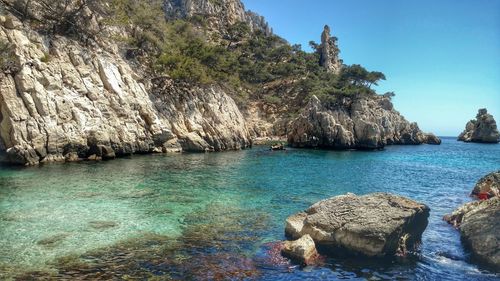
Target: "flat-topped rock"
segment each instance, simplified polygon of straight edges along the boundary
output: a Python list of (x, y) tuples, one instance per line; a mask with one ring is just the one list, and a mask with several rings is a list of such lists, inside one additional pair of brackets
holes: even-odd
[(292, 239), (296, 239), (309, 234), (316, 244), (316, 245), (336, 250), (342, 250), (349, 254), (359, 254), (367, 256), (379, 256), (394, 255), (398, 253), (404, 254), (407, 250), (412, 249), (419, 240), (428, 223), (429, 209), (426, 205), (400, 196), (386, 193), (375, 193), (362, 196), (350, 194), (333, 197), (316, 203), (303, 212), (291, 216), (287, 219), (285, 232), (286, 236)]
[(500, 134), (497, 128), (497, 125), (495, 120), (491, 114), (488, 114), (487, 109), (479, 109), (476, 119), (468, 122), (464, 131), (459, 135), (458, 140), (461, 141), (468, 142), (491, 143), (496, 143), (500, 142)]

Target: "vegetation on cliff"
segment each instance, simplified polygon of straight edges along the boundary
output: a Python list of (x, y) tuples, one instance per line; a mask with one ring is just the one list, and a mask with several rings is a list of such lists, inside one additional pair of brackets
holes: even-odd
[[(65, 33), (69, 35), (77, 35), (87, 43), (98, 35), (98, 30), (102, 31), (103, 27), (119, 28), (110, 38), (123, 46), (127, 59), (139, 62), (152, 77), (167, 75), (174, 79), (196, 84), (221, 84), (232, 89), (239, 98), (261, 98), (270, 103), (281, 103), (292, 98), (279, 92), (262, 93), (261, 89), (271, 83), (281, 83), (294, 90), (288, 91), (300, 96), (299, 101), (307, 101), (309, 96), (315, 95), (324, 101), (333, 102), (339, 97), (357, 95), (374, 95), (375, 91), (370, 87), (386, 77), (380, 72), (371, 72), (359, 65), (343, 66), (339, 74), (329, 73), (320, 64), (320, 45), (310, 42), (315, 52), (306, 52), (298, 45), (291, 45), (278, 36), (259, 30), (251, 30), (250, 26), (243, 22), (237, 22), (215, 32), (208, 27), (209, 23), (206, 18), (200, 15), (195, 15), (185, 19), (167, 20), (163, 11), (163, 1), (159, 0), (135, 1), (131, 0), (88, 1), (69, 1), (56, 0), (34, 2), (28, 1), (23, 5), (14, 7), (15, 12), (30, 20), (30, 25), (42, 28), (48, 33)], [(98, 15), (98, 28), (91, 29), (85, 21), (78, 21), (83, 18), (89, 20), (88, 10)]]

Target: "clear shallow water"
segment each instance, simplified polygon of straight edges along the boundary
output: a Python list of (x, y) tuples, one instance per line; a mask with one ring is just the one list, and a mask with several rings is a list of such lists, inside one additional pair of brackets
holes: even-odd
[[(0, 166), (0, 278), (66, 278), (101, 279), (137, 277), (162, 280), (182, 279), (315, 280), (387, 280), (496, 280), (500, 277), (469, 263), (468, 253), (462, 249), (458, 233), (442, 220), (442, 216), (469, 200), (468, 195), (476, 181), (488, 172), (500, 169), (500, 145), (467, 144), (444, 138), (442, 146), (392, 146), (379, 152), (291, 150), (284, 152), (269, 152), (264, 146), (244, 151), (206, 154), (160, 155), (137, 156), (107, 162), (55, 164), (26, 168)], [(364, 194), (379, 191), (398, 193), (426, 203), (431, 209), (429, 226), (424, 234), (420, 256), (408, 260), (374, 261), (326, 259), (322, 266), (299, 268), (275, 257), (272, 242), (284, 239), (284, 220), (290, 215), (307, 207), (318, 200), (349, 192)]]

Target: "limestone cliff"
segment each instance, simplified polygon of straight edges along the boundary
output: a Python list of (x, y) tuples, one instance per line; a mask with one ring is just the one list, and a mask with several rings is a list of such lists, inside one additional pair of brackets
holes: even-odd
[(89, 158), (96, 159), (134, 153), (157, 152), (183, 149), (189, 151), (215, 151), (248, 147), (251, 143), (244, 119), (232, 99), (221, 89), (213, 87), (204, 88), (164, 87), (152, 89), (157, 85), (141, 78), (111, 45), (106, 50), (97, 46), (85, 46), (78, 42), (62, 36), (46, 37), (25, 26), (13, 16), (1, 18), (0, 38), (8, 42), (12, 52), (12, 70), (0, 74), (0, 129), (1, 149), (7, 152), (7, 157), (10, 162), (24, 164), (34, 164), (47, 161), (75, 160), (79, 158)]
[(321, 36), (321, 44), (319, 47), (318, 51), (320, 55), (320, 65), (322, 66), (329, 72), (337, 74), (339, 73), (342, 67), (343, 61), (339, 57), (340, 50), (337, 45), (337, 38), (330, 35), (330, 27), (327, 25), (325, 25), (324, 30)]
[(428, 136), (421, 131), (416, 123), (410, 123), (394, 109), (390, 99), (384, 96), (376, 96), (372, 97), (365, 97), (345, 98), (339, 103), (331, 107), (324, 106), (317, 97), (313, 97), (309, 103), (291, 125), (288, 141), (293, 147), (313, 147), (331, 149), (372, 149), (381, 148), (389, 144), (421, 144), (427, 142)]
[(252, 30), (259, 30), (270, 35), (273, 32), (263, 17), (251, 11), (246, 11), (242, 2), (238, 0), (164, 0), (164, 6), (165, 14), (168, 19), (183, 19), (196, 16), (200, 16), (205, 19), (213, 30), (224, 31), (229, 26), (239, 22), (243, 22), (248, 24)]
[[(141, 49), (143, 61), (129, 54), (130, 46), (122, 49), (120, 41), (134, 39), (133, 34), (140, 32), (147, 37), (144, 28), (129, 23), (120, 25), (106, 24), (106, 12), (99, 11), (107, 2), (93, 2), (70, 1), (62, 21), (50, 13), (55, 8), (46, 3), (6, 0), (14, 9), (1, 10), (0, 23), (0, 154), (12, 163), (29, 164), (51, 161), (72, 161), (84, 159), (103, 159), (136, 153), (183, 151), (220, 151), (246, 148), (252, 146), (252, 137), (288, 137), (291, 145), (298, 147), (316, 147), (346, 149), (380, 148), (387, 144), (418, 144), (431, 140), (438, 144), (439, 138), (423, 134), (416, 124), (408, 122), (392, 108), (392, 104), (388, 98), (375, 95), (362, 95), (358, 98), (346, 98), (334, 108), (326, 107), (315, 97), (304, 107), (311, 94), (297, 86), (304, 78), (286, 77), (237, 91), (246, 91), (248, 99), (238, 106), (230, 96), (236, 97), (234, 87), (213, 83), (210, 87), (199, 83), (175, 82), (166, 75), (148, 71), (151, 47)], [(191, 18), (199, 15), (208, 20), (209, 29), (224, 32), (230, 25), (240, 22), (248, 23), (252, 30), (264, 31), (259, 36), (270, 38), (271, 31), (262, 17), (245, 10), (240, 0), (164, 0), (163, 8), (168, 19)], [(342, 63), (338, 56), (338, 48), (327, 27), (323, 33), (322, 44), (322, 64), (332, 76), (341, 71)], [(17, 15), (26, 2), (31, 4), (25, 15), (29, 20)], [(263, 94), (280, 98), (280, 103), (267, 102)], [(276, 48), (285, 46), (287, 42), (279, 38)], [(312, 61), (318, 62), (316, 56), (311, 53)], [(274, 48), (265, 44), (261, 47)], [(218, 44), (211, 41), (206, 44)]]
[(460, 141), (469, 142), (492, 143), (496, 143), (500, 142), (500, 134), (497, 128), (497, 124), (492, 115), (488, 113), (486, 109), (480, 109), (477, 114), (476, 119), (468, 122), (464, 131), (459, 135), (458, 140)]

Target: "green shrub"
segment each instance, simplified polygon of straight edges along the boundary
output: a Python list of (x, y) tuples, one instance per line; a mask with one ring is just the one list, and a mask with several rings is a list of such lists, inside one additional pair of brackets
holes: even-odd
[[(303, 94), (305, 102), (308, 96), (315, 95), (327, 103), (334, 103), (340, 96), (365, 95), (376, 94), (370, 87), (386, 77), (381, 72), (370, 72), (359, 65), (345, 66), (339, 75), (328, 73), (319, 64), (319, 52), (306, 53), (299, 45), (291, 45), (278, 36), (266, 34), (257, 30), (252, 33), (246, 23), (238, 22), (228, 27), (227, 32), (219, 34), (207, 30), (205, 17), (197, 15), (185, 20), (166, 21), (161, 8), (161, 0), (134, 1), (130, 0), (112, 0), (109, 23), (134, 27), (134, 38), (126, 43), (147, 55), (151, 71), (156, 75), (166, 74), (175, 79), (192, 83), (207, 84), (220, 83), (232, 88), (239, 101), (247, 100), (248, 94), (243, 89), (259, 89), (263, 83), (278, 81), (299, 81), (294, 87)], [(264, 99), (270, 103), (278, 104), (286, 97), (267, 95)], [(318, 48), (318, 44), (311, 42), (312, 47)], [(221, 0), (210, 0), (214, 5)]]

